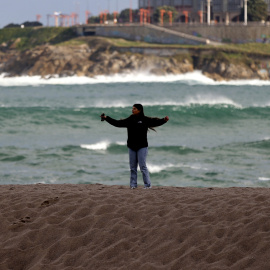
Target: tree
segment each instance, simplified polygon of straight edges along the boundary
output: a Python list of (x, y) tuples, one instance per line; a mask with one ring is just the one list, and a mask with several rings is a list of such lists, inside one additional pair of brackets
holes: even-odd
[(88, 23), (91, 23), (89, 24), (94, 23), (95, 24), (100, 23), (100, 17), (98, 16), (92, 16), (88, 18)]
[(165, 10), (166, 12), (163, 16), (163, 22), (169, 22), (169, 15), (167, 11), (171, 11), (172, 11), (172, 21), (175, 21), (176, 17), (177, 19), (178, 13), (174, 6), (162, 6), (157, 8), (153, 15), (153, 21), (157, 23), (161, 22), (161, 15), (160, 11), (163, 10)]
[(18, 28), (22, 27), (18, 24), (11, 23), (5, 26), (3, 27), (6, 28)]
[[(126, 22), (130, 22), (130, 9), (125, 9), (121, 11), (119, 15), (119, 22), (122, 23)], [(132, 21), (135, 22), (139, 22), (139, 10), (135, 9), (137, 10), (132, 10)]]
[(4, 28), (20, 28), (22, 24), (23, 25), (25, 26), (23, 27), (31, 27), (42, 26), (42, 23), (35, 21), (31, 22), (27, 21), (21, 24), (14, 24), (12, 23), (5, 26)]
[(249, 22), (250, 21), (257, 21), (266, 20), (268, 14), (267, 13), (267, 5), (265, 1), (261, 0), (249, 0), (248, 2), (248, 6), (247, 13)]
[(31, 21), (33, 22), (27, 21), (21, 24), (24, 25), (26, 27), (31, 27), (42, 26), (43, 24), (37, 21)]
[[(101, 20), (100, 17), (101, 16), (92, 16), (88, 18), (88, 23), (93, 24), (91, 23), (98, 24), (99, 24)], [(106, 16), (106, 20), (108, 21), (112, 21), (114, 17), (114, 15), (112, 14), (107, 13)], [(102, 19), (103, 23), (105, 23), (104, 20), (105, 17), (102, 14)]]
[[(267, 18), (267, 4), (265, 1), (261, 0), (248, 0), (247, 5), (247, 15), (248, 21), (259, 21), (266, 20)], [(243, 22), (244, 18), (244, 9), (243, 7), (240, 18)]]

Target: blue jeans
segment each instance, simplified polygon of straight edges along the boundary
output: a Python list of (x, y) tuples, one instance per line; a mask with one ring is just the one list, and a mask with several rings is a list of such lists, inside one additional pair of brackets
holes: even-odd
[(142, 148), (137, 151), (135, 151), (129, 148), (129, 157), (130, 171), (131, 175), (130, 176), (130, 186), (133, 187), (137, 187), (137, 171), (138, 163), (142, 174), (145, 188), (151, 186), (151, 183), (149, 173), (146, 164), (146, 159), (148, 152), (148, 148), (146, 147), (144, 148)]

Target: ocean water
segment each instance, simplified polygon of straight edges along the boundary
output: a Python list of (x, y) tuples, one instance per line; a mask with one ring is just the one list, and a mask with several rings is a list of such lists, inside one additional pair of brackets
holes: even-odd
[[(77, 77), (42, 79), (35, 77), (4, 78), (4, 74), (0, 76), (0, 123), (1, 129), (0, 152), (0, 184), (69, 183), (92, 183), (129, 185), (129, 176), (128, 153), (126, 145), (127, 133), (125, 128), (116, 128), (100, 120), (99, 115), (103, 113), (117, 119), (129, 117), (133, 103), (143, 103), (147, 116), (160, 117), (170, 116), (170, 122), (157, 128), (157, 132), (150, 131), (148, 135), (149, 146), (148, 165), (153, 186), (232, 187), (238, 186), (257, 187), (270, 187), (270, 82), (254, 80), (248, 81), (215, 82), (198, 72), (183, 75), (158, 77), (145, 74), (131, 74), (92, 78)], [(140, 172), (137, 183), (143, 184)]]

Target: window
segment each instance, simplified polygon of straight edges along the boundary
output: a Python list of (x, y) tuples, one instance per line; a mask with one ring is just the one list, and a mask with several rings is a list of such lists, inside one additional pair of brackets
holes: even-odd
[(184, 1), (180, 0), (174, 0), (174, 5), (177, 6), (181, 6), (184, 4), (182, 2)]
[(172, 4), (170, 2), (172, 1), (169, 0), (163, 0), (163, 5), (170, 6)]
[(151, 8), (153, 6), (155, 6), (155, 2), (157, 1), (154, 0), (145, 0), (144, 3), (145, 8), (147, 5), (147, 8), (150, 4)]
[(265, 1), (267, 5), (267, 11), (270, 12), (270, 0), (265, 0)]
[(223, 1), (221, 0), (214, 0), (212, 3), (213, 8), (213, 12), (222, 12), (223, 10)]
[(231, 11), (240, 12), (241, 8), (241, 0), (228, 0), (228, 11)]
[(156, 0), (156, 6), (162, 6), (162, 0)]
[(192, 6), (193, 3), (192, 2), (194, 1), (190, 0), (183, 0), (183, 5), (186, 6)]
[(198, 0), (197, 2), (196, 0), (194, 6), (196, 10), (203, 10), (204, 2), (203, 0)]

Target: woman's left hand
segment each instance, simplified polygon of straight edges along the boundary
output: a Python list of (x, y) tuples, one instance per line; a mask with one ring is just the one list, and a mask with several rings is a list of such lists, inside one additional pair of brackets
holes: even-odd
[(169, 121), (169, 117), (167, 115), (164, 119), (166, 122)]

